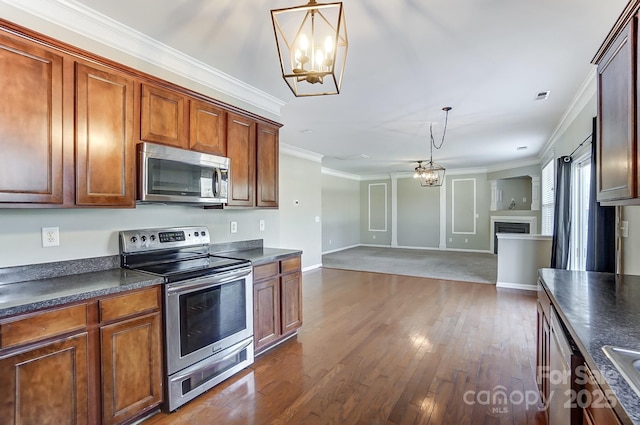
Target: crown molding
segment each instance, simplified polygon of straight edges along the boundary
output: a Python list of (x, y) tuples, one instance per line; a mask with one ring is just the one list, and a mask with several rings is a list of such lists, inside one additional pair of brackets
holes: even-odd
[(538, 157), (540, 162), (547, 157), (549, 151), (587, 105), (592, 98), (597, 94), (597, 67), (593, 66), (574, 97), (566, 111), (563, 115), (558, 125), (555, 129), (550, 138), (540, 151)]
[(474, 168), (448, 169), (446, 171), (446, 176), (457, 175), (481, 174), (486, 174), (487, 172), (487, 168), (483, 167), (476, 167), (478, 168)]
[(322, 159), (324, 155), (319, 154), (311, 151), (300, 148), (284, 143), (279, 143), (279, 149), (280, 153), (316, 162), (321, 163)]
[(245, 83), (236, 78), (143, 34), (73, 0), (0, 0), (0, 2), (12, 6), (21, 11), (75, 33), (175, 74), (228, 96), (280, 117), (281, 109), (285, 102), (267, 93)]
[(524, 167), (535, 165), (540, 165), (540, 160), (537, 158), (531, 158), (531, 159), (514, 162), (503, 163), (492, 165), (487, 167), (487, 172), (494, 172), (507, 170)]
[(321, 168), (321, 173), (327, 175), (353, 180), (358, 181), (362, 180), (361, 179), (361, 177), (357, 175), (332, 169), (324, 167)]

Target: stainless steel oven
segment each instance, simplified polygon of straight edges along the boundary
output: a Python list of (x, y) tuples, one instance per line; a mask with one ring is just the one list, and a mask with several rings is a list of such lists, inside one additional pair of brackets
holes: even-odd
[(244, 260), (208, 255), (209, 235), (207, 227), (183, 227), (181, 228), (136, 230), (120, 232), (120, 243), (122, 266), (163, 277), (165, 345), (165, 409), (172, 411), (253, 363), (253, 278), (251, 262)]

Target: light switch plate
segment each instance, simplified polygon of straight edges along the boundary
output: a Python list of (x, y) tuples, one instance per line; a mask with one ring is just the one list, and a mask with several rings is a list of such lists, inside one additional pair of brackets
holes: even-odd
[(230, 224), (230, 232), (233, 233), (237, 233), (237, 222), (235, 221), (231, 221)]

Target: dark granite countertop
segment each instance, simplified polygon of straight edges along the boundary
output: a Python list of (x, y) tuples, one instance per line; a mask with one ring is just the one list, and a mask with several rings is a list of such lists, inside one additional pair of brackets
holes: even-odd
[(117, 268), (63, 276), (3, 284), (0, 285), (0, 318), (34, 311), (78, 301), (158, 284), (163, 280), (145, 273)]
[(640, 398), (620, 374), (602, 350), (603, 345), (611, 345), (640, 351), (640, 276), (618, 275), (607, 273), (584, 272), (549, 269), (540, 269), (539, 274), (548, 293), (559, 314), (590, 368), (599, 370), (620, 403), (614, 408), (621, 417), (629, 423), (640, 425)]
[(268, 248), (260, 247), (262, 248), (257, 248), (233, 251), (221, 253), (215, 255), (220, 255), (252, 261), (253, 266), (281, 260), (293, 256), (301, 255), (303, 251), (296, 250), (272, 248)]

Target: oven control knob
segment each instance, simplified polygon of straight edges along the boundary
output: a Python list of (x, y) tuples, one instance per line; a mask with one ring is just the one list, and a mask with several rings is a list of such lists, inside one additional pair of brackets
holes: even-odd
[(206, 236), (206, 233), (203, 231), (200, 233), (202, 237)]
[(195, 231), (197, 232), (194, 232), (194, 236), (197, 237), (199, 236), (199, 232)]
[(144, 242), (147, 240), (147, 237), (144, 235), (141, 236), (141, 241)]
[(150, 239), (151, 241), (155, 241), (156, 240), (156, 236), (152, 234), (151, 236), (150, 234)]
[(130, 239), (131, 243), (136, 243), (138, 239), (136, 236), (132, 236)]

